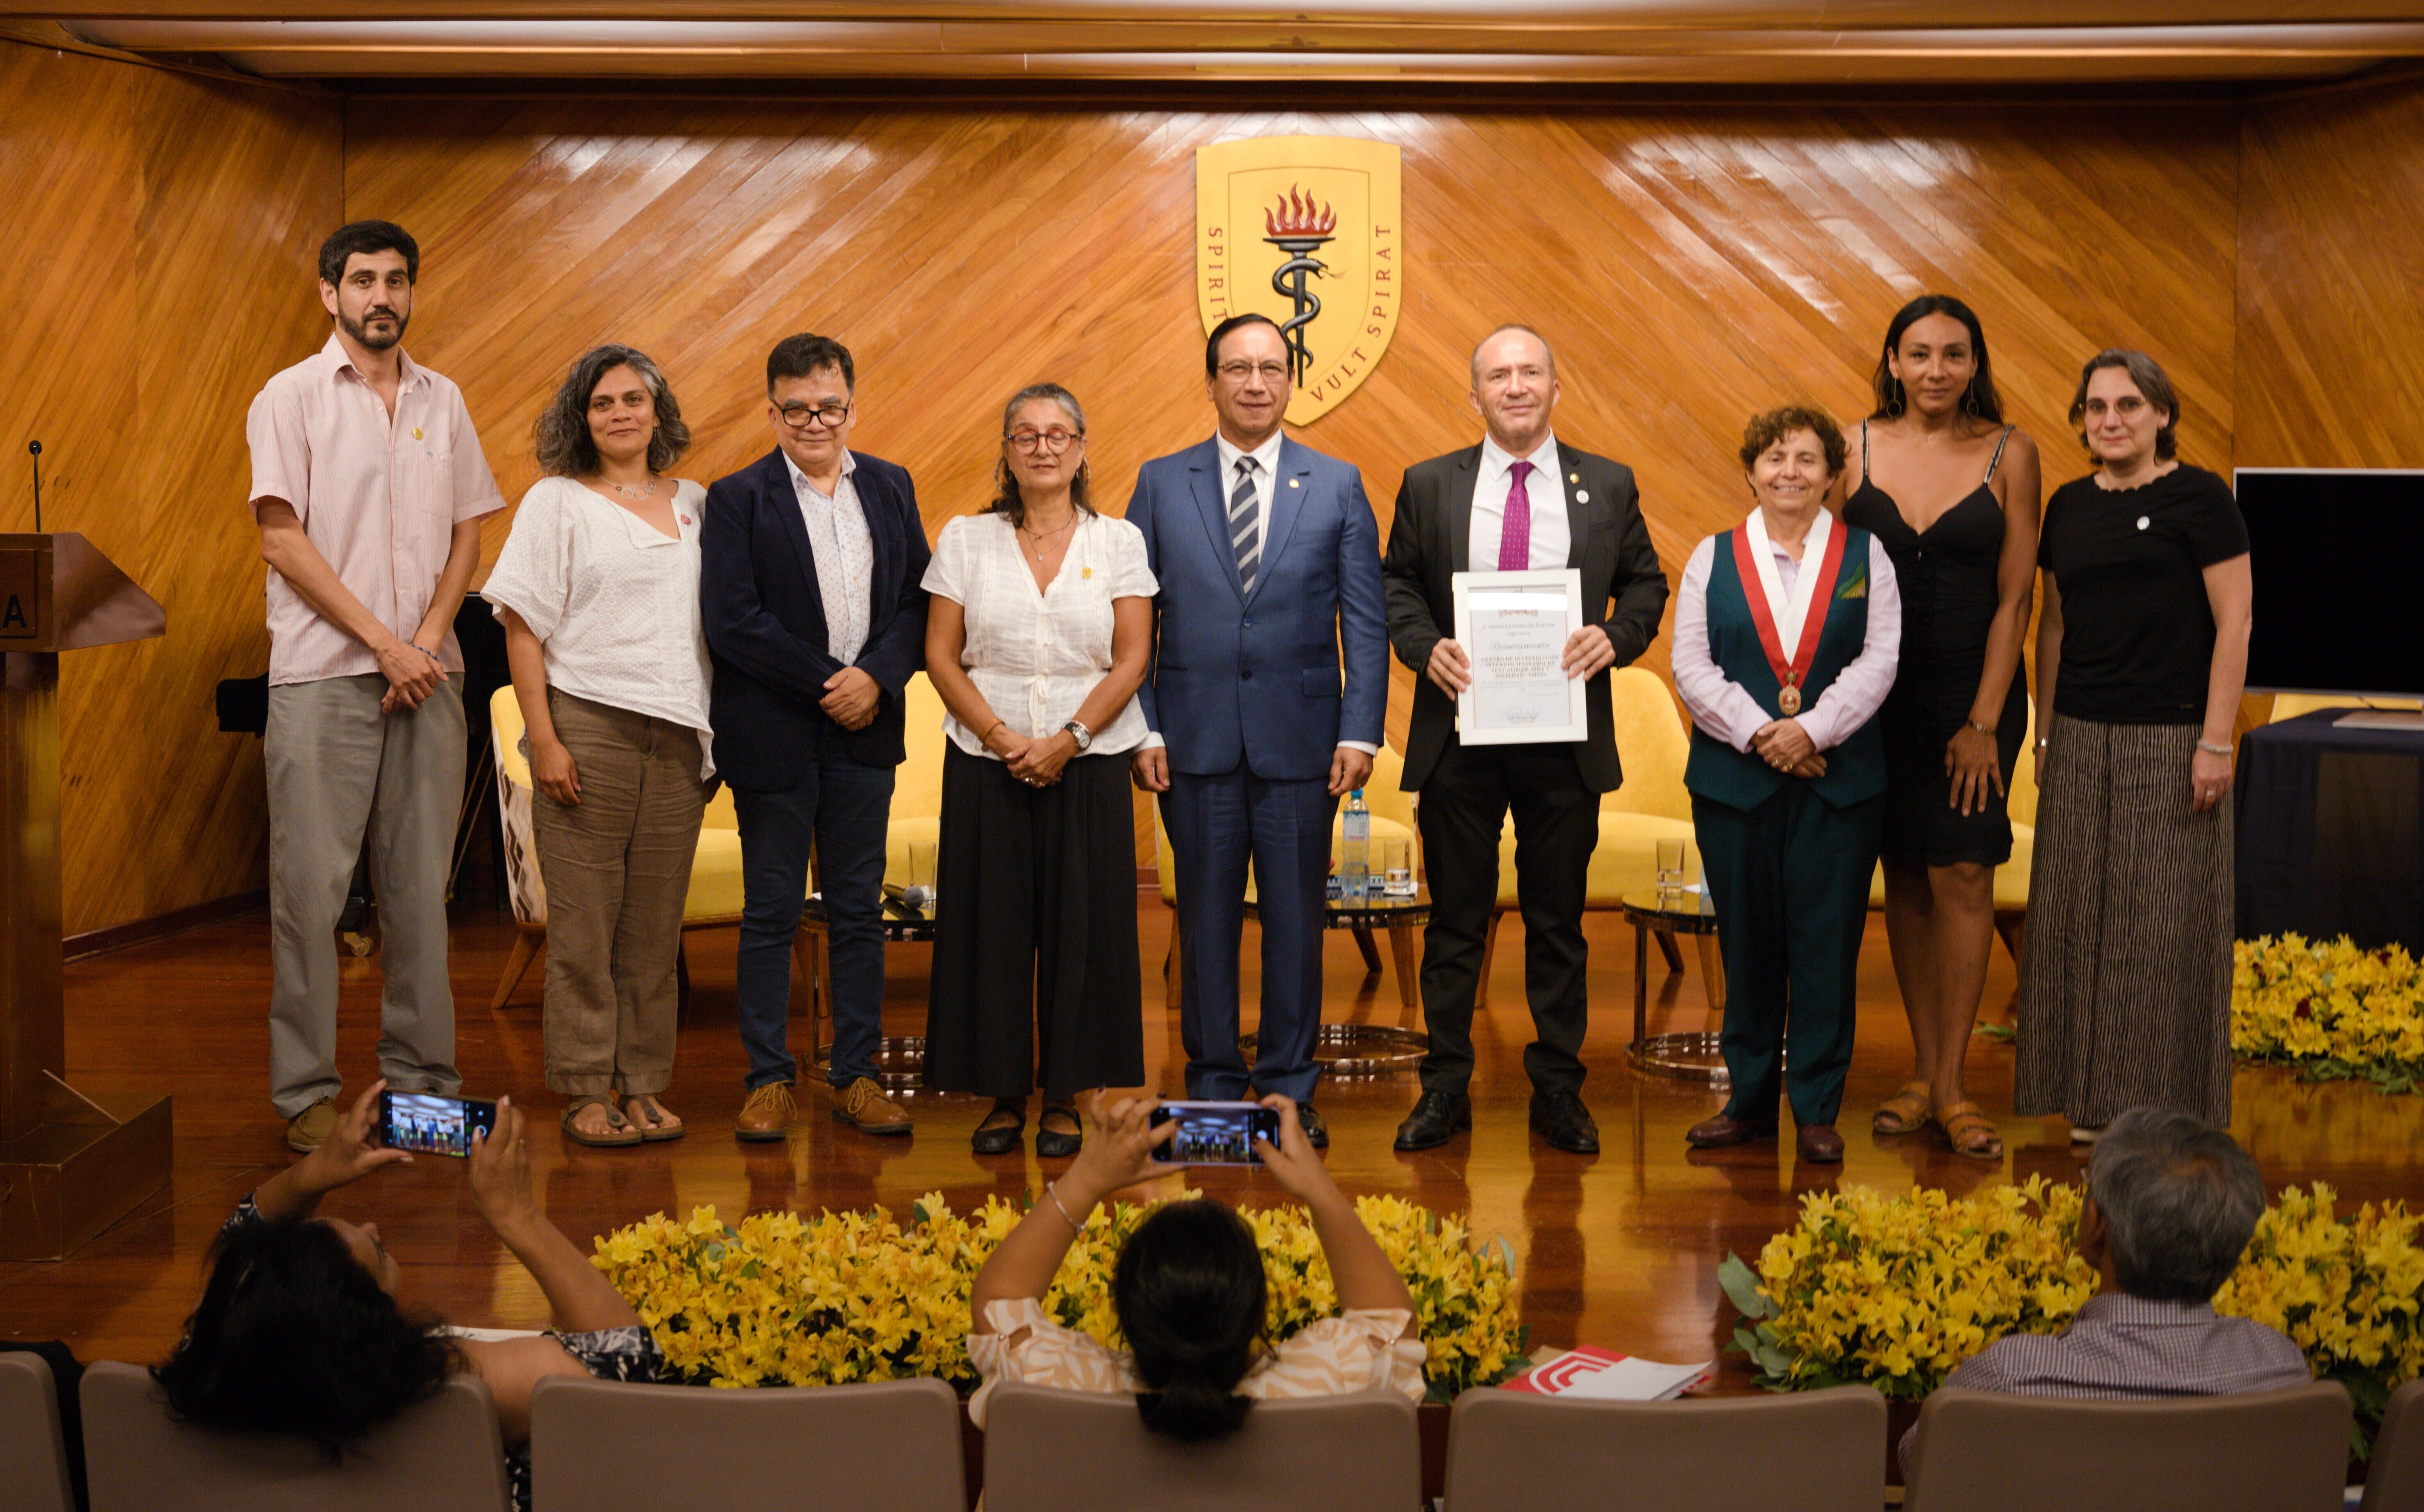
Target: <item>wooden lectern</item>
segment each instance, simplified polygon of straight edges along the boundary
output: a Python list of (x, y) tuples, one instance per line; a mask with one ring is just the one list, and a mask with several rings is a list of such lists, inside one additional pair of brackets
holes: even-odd
[(171, 1099), (146, 1094), (81, 1094), (64, 1080), (58, 652), (156, 637), (166, 632), (166, 611), (78, 533), (0, 533), (0, 661), (5, 661), (5, 687), (0, 687), (0, 1261), (63, 1258), (169, 1182), (171, 1162)]

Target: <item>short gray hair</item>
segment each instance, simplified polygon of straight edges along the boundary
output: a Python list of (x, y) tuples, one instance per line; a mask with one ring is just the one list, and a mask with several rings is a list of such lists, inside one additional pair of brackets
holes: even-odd
[(656, 417), (646, 460), (651, 472), (663, 473), (686, 452), (692, 438), (668, 382), (648, 356), (626, 345), (608, 343), (582, 354), (535, 422), (534, 438), (535, 457), (545, 474), (575, 477), (596, 472), (601, 464), (588, 422), (589, 403), (604, 374), (616, 366), (630, 366), (649, 390)]
[(1530, 326), (1516, 321), (1500, 325), (1488, 333), (1475, 344), (1470, 361), (1473, 384), (1477, 389), (1480, 376), (1480, 350), (1497, 337), (1511, 331), (1518, 331), (1528, 335), (1539, 342), (1543, 350), (1549, 375), (1554, 378), (1555, 372), (1555, 361), (1553, 348), (1545, 336)]
[(2125, 1291), (2139, 1297), (2195, 1303), (2209, 1301), (2237, 1267), (2266, 1203), (2265, 1185), (2254, 1162), (2227, 1133), (2183, 1112), (2140, 1106), (2114, 1117), (2094, 1147), (2087, 1177), (2088, 1197), (2098, 1207), (2108, 1232), (2113, 1268)]

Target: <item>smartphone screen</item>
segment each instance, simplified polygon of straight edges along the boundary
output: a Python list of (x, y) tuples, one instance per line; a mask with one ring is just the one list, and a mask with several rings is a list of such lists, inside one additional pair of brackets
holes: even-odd
[(1257, 1138), (1276, 1145), (1281, 1129), (1278, 1112), (1250, 1102), (1169, 1101), (1156, 1106), (1149, 1117), (1155, 1127), (1175, 1119), (1181, 1126), (1160, 1156), (1170, 1163), (1194, 1165), (1243, 1165), (1262, 1163), (1253, 1144)]
[(434, 1093), (382, 1091), (380, 1099), (380, 1142), (388, 1147), (421, 1154), (468, 1158), (476, 1134), (494, 1131), (496, 1104)]

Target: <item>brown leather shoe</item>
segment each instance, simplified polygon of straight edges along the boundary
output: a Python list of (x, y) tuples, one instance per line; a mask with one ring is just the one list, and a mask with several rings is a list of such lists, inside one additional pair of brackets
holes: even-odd
[(285, 1139), (289, 1149), (307, 1154), (315, 1149), (333, 1133), (339, 1121), (334, 1099), (321, 1099), (289, 1121)]
[(798, 1112), (791, 1087), (789, 1082), (774, 1082), (758, 1087), (750, 1091), (736, 1123), (735, 1134), (738, 1139), (745, 1141), (770, 1141), (785, 1139), (790, 1121)]
[(851, 1125), (862, 1133), (873, 1135), (905, 1135), (912, 1131), (913, 1120), (907, 1110), (888, 1096), (872, 1078), (860, 1076), (845, 1087), (829, 1088), (835, 1120)]
[(1837, 1164), (1842, 1161), (1845, 1148), (1843, 1139), (1831, 1124), (1805, 1124), (1798, 1128), (1796, 1138), (1796, 1152), (1799, 1160), (1818, 1164)]
[(1736, 1120), (1721, 1113), (1692, 1127), (1686, 1134), (1687, 1143), (1694, 1148), (1705, 1149), (1729, 1147), (1774, 1138), (1777, 1132), (1776, 1123)]

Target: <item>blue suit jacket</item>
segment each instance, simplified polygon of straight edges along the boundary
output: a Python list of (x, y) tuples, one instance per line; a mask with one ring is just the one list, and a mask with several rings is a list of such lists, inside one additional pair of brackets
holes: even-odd
[(909, 677), (922, 666), (927, 597), (921, 583), (931, 554), (909, 472), (895, 464), (856, 453), (853, 483), (869, 531), (873, 562), (869, 635), (854, 663), (877, 681), (884, 693), (875, 720), (862, 730), (846, 731), (821, 709), (824, 682), (844, 666), (827, 652), (828, 629), (805, 523), (783, 456), (778, 451), (710, 485), (701, 537), (701, 614), (713, 667), (710, 712), (716, 766), (732, 786), (758, 791), (790, 791), (829, 740), (860, 766), (897, 766), (904, 759), (902, 692)]
[(1139, 695), (1149, 725), (1164, 738), (1172, 772), (1197, 775), (1224, 773), (1244, 761), (1255, 776), (1279, 780), (1324, 778), (1343, 740), (1379, 745), (1383, 738), (1389, 661), (1377, 524), (1356, 468), (1287, 439), (1282, 440), (1265, 546), (1251, 597), (1240, 588), (1215, 441), (1144, 464), (1125, 517), (1142, 534), (1157, 581), (1155, 654)]

